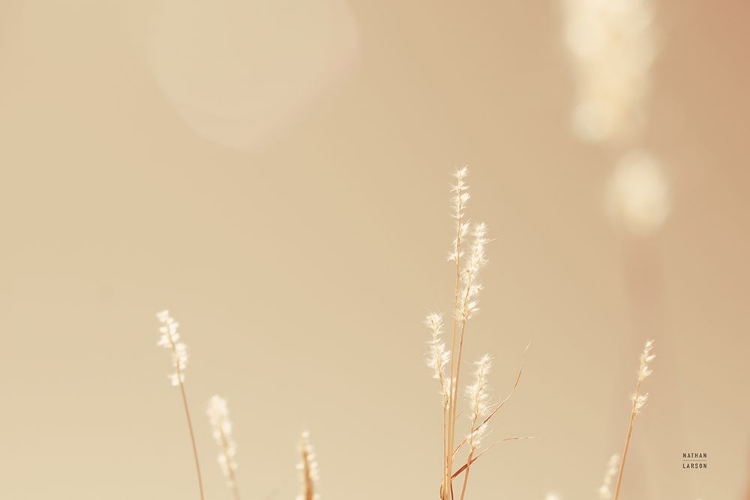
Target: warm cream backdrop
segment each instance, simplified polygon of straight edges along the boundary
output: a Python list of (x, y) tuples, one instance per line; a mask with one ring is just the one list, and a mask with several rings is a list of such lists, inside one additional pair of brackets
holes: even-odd
[[(320, 458), (322, 499), (436, 499), (439, 472), (440, 428), (437, 388), (424, 364), (424, 313), (450, 305), (451, 267), (444, 261), (451, 239), (448, 186), (454, 165), (470, 164), (471, 215), (488, 223), (493, 237), (479, 315), (467, 340), (470, 359), (488, 350), (497, 358), (492, 378), (497, 396), (508, 393), (525, 345), (532, 341), (519, 391), (495, 424), (493, 436), (532, 435), (537, 440), (499, 446), (475, 468), (469, 498), (539, 500), (550, 490), (568, 499), (595, 499), (609, 454), (621, 451), (638, 354), (647, 335), (657, 338), (649, 402), (636, 426), (624, 493), (627, 500), (740, 499), (750, 479), (750, 401), (747, 396), (750, 316), (748, 125), (747, 5), (741, 2), (659, 2), (662, 54), (654, 67), (649, 128), (642, 142), (663, 160), (672, 184), (675, 210), (663, 230), (648, 240), (633, 240), (613, 231), (602, 209), (602, 191), (619, 152), (579, 143), (569, 130), (574, 83), (561, 42), (559, 6), (553, 2), (367, 2), (338, 0), (233, 2), (6, 1), (0, 3), (0, 336), (0, 499), (196, 499), (193, 465), (178, 392), (168, 385), (169, 355), (157, 347), (157, 310), (170, 308), (192, 353), (186, 377), (198, 431), (208, 499), (227, 498), (203, 410), (215, 391), (228, 398), (239, 444), (240, 485), (246, 499), (290, 499), (296, 494), (296, 439), (308, 427)], [(710, 470), (681, 471), (682, 451), (709, 452)]]

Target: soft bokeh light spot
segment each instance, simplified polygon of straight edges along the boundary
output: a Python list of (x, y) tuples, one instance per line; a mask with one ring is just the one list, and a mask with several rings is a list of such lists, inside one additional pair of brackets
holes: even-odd
[(645, 151), (634, 151), (623, 157), (616, 167), (607, 187), (606, 200), (609, 215), (616, 224), (637, 235), (646, 235), (654, 232), (666, 221), (670, 208), (669, 186), (661, 166), (657, 159)]
[(357, 26), (347, 4), (340, 0), (324, 0), (315, 2), (258, 0), (243, 2), (236, 0), (163, 0), (155, 11), (149, 37), (148, 54), (154, 77), (165, 96), (191, 129), (205, 138), (230, 147), (243, 148), (257, 146), (277, 132), (327, 87), (331, 86), (354, 61), (357, 50)]
[(649, 0), (564, 0), (564, 34), (565, 44), (572, 57), (577, 84), (578, 103), (573, 112), (573, 129), (581, 139), (591, 142), (601, 142), (627, 137), (642, 129), (645, 124), (644, 109), (649, 87), (649, 71), (655, 57), (656, 51), (652, 9)]

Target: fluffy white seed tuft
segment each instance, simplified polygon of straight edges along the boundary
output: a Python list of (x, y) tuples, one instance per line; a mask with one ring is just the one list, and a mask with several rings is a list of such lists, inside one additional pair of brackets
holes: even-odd
[(651, 353), (653, 346), (653, 340), (648, 340), (643, 351), (640, 357), (639, 382), (641, 382), (650, 375), (652, 372), (648, 364), (656, 357)]
[(301, 455), (301, 460), (297, 467), (300, 474), (301, 490), (296, 500), (317, 500), (320, 496), (315, 492), (315, 487), (319, 479), (319, 471), (315, 453), (309, 441), (309, 431), (304, 431), (301, 437), (299, 447), (299, 451)]
[(450, 384), (445, 372), (445, 368), (450, 361), (451, 355), (450, 350), (446, 349), (445, 344), (442, 338), (443, 330), (443, 322), (441, 314), (433, 313), (428, 315), (425, 323), (430, 329), (431, 338), (428, 342), (428, 351), (427, 366), (433, 369), (433, 377), (439, 381), (444, 406), (446, 406), (449, 399), (450, 391)]
[(468, 167), (463, 167), (455, 172), (456, 181), (451, 190), (454, 194), (452, 201), (453, 207), (453, 212), (452, 216), (455, 220), (456, 226), (457, 236), (453, 241), (453, 248), (448, 257), (448, 261), (459, 261), (464, 254), (462, 247), (462, 242), (469, 229), (469, 223), (464, 221), (466, 205), (470, 197), (468, 190), (468, 186), (465, 180), (468, 174)]
[(237, 445), (232, 437), (232, 424), (230, 419), (226, 400), (215, 394), (209, 401), (207, 412), (211, 425), (213, 436), (221, 451), (218, 457), (218, 461), (221, 467), (223, 473), (230, 487), (235, 486), (235, 473), (238, 466), (236, 460)]
[(469, 444), (472, 449), (477, 449), (487, 430), (487, 425), (482, 423), (477, 427), (477, 423), (483, 422), (488, 414), (489, 404), (489, 387), (488, 376), (490, 372), (492, 359), (487, 353), (479, 360), (475, 362), (474, 383), (466, 388), (466, 393), (469, 403), (470, 412), (469, 416), (471, 423), (472, 430), (468, 437)]
[(632, 394), (631, 400), (634, 405), (634, 410), (636, 414), (640, 413), (641, 409), (645, 406), (648, 398), (648, 393), (643, 394)]
[(461, 294), (462, 300), (460, 313), (463, 320), (468, 319), (478, 312), (478, 294), (482, 287), (481, 283), (479, 283), (479, 271), (488, 263), (485, 253), (485, 248), (488, 241), (486, 237), (487, 231), (487, 226), (483, 223), (479, 223), (474, 225), (472, 233), (473, 240), (470, 249), (467, 261), (461, 275), (462, 285), (462, 290)]
[(616, 453), (610, 457), (605, 474), (603, 482), (599, 490), (599, 494), (600, 500), (608, 500), (612, 498), (612, 493), (611, 488), (613, 480), (618, 471), (620, 457)]
[(171, 316), (167, 310), (157, 313), (157, 318), (161, 324), (159, 331), (161, 335), (159, 340), (157, 346), (172, 350), (172, 361), (175, 372), (169, 375), (172, 385), (176, 386), (185, 381), (184, 371), (187, 365), (188, 357), (187, 346), (180, 341), (180, 336), (178, 332), (179, 323)]

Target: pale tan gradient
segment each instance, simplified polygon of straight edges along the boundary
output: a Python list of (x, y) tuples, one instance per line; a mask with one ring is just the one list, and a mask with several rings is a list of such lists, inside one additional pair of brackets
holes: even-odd
[[(662, 231), (645, 240), (632, 240), (613, 230), (604, 212), (603, 191), (619, 152), (580, 143), (569, 129), (575, 84), (561, 40), (559, 5), (549, 2), (318, 2), (350, 25), (337, 25), (349, 50), (330, 49), (324, 75), (296, 96), (294, 107), (269, 125), (210, 136), (182, 115), (159, 80), (150, 50), (156, 9), (148, 2), (4, 1), (0, 7), (0, 210), (3, 234), (0, 268), (0, 499), (197, 499), (191, 452), (178, 391), (169, 385), (169, 355), (158, 347), (156, 312), (167, 307), (177, 318), (192, 355), (186, 373), (209, 499), (228, 498), (205, 410), (211, 394), (226, 396), (233, 419), (242, 498), (294, 498), (299, 432), (308, 428), (318, 456), (322, 499), (436, 498), (440, 479), (440, 403), (437, 387), (423, 361), (428, 333), (421, 323), (428, 310), (449, 311), (451, 296), (449, 177), (454, 165), (470, 164), (471, 216), (488, 223), (491, 237), (480, 312), (468, 336), (467, 361), (488, 351), (496, 357), (491, 381), (498, 397), (508, 393), (529, 340), (523, 380), (491, 436), (534, 435), (537, 440), (503, 444), (473, 468), (468, 498), (541, 499), (551, 489), (567, 499), (595, 498), (610, 455), (621, 450), (643, 340), (656, 338), (649, 402), (637, 421), (626, 472), (625, 499), (737, 499), (750, 482), (749, 319), (750, 282), (747, 147), (750, 72), (745, 29), (750, 8), (739, 2), (660, 2), (661, 53), (653, 69), (645, 145), (663, 161), (673, 189), (674, 209)], [(265, 83), (267, 94), (233, 93), (242, 105), (283, 102), (287, 82)], [(708, 451), (710, 470), (681, 471), (682, 451)], [(282, 51), (278, 37), (266, 40), (267, 55), (294, 53), (295, 31)], [(297, 66), (279, 56), (279, 75), (309, 82)], [(265, 5), (274, 24), (297, 4)], [(222, 84), (206, 72), (195, 76), (209, 95)], [(327, 31), (302, 29), (309, 51)], [(235, 141), (249, 129), (266, 133), (262, 141)], [(249, 33), (236, 43), (262, 43)]]

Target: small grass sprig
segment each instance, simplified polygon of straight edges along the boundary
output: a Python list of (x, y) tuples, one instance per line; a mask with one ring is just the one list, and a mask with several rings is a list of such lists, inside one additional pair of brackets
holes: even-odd
[(301, 460), (297, 467), (299, 471), (301, 487), (297, 500), (318, 500), (320, 497), (315, 488), (319, 478), (318, 466), (315, 454), (309, 440), (309, 432), (306, 431), (302, 433), (299, 445), (299, 451), (301, 456)]
[(656, 357), (651, 353), (653, 345), (653, 339), (646, 342), (645, 347), (640, 357), (640, 364), (636, 389), (631, 398), (632, 405), (630, 418), (621, 462), (620, 463), (618, 477), (615, 489), (614, 500), (618, 500), (623, 477), (624, 469), (627, 457), (630, 442), (636, 418), (647, 401), (648, 393), (641, 394), (641, 384), (652, 372), (648, 364)]
[(600, 500), (610, 500), (612, 496), (611, 486), (614, 476), (618, 473), (620, 456), (615, 454), (610, 457), (602, 484), (599, 490), (599, 494)]
[(218, 459), (222, 472), (232, 493), (234, 500), (240, 500), (240, 496), (238, 484), (236, 477), (237, 466), (236, 457), (237, 446), (232, 436), (233, 425), (229, 417), (229, 413), (226, 400), (218, 395), (214, 395), (209, 402), (207, 413), (212, 429), (212, 433), (215, 440), (220, 449), (220, 453)]
[(205, 500), (200, 464), (192, 421), (185, 389), (185, 369), (187, 364), (188, 356), (187, 346), (180, 340), (180, 336), (178, 332), (178, 322), (171, 316), (167, 310), (157, 313), (157, 319), (161, 324), (159, 331), (161, 335), (159, 340), (157, 346), (172, 350), (172, 363), (175, 371), (169, 377), (173, 386), (179, 386), (191, 441), (194, 460), (200, 496), (201, 500)]
[[(456, 181), (451, 190), (453, 211), (452, 216), (455, 222), (455, 235), (448, 260), (455, 263), (455, 283), (450, 350), (443, 339), (444, 325), (442, 315), (435, 313), (429, 314), (425, 322), (429, 329), (431, 338), (428, 342), (427, 364), (433, 371), (433, 377), (438, 380), (442, 400), (443, 446), (442, 476), (440, 490), (440, 500), (454, 500), (453, 480), (464, 472), (459, 500), (464, 500), (471, 465), (495, 444), (524, 438), (505, 438), (480, 451), (480, 443), (487, 431), (488, 423), (510, 396), (497, 405), (490, 405), (488, 376), (492, 359), (487, 354), (475, 363), (475, 382), (466, 389), (468, 399), (470, 424), (468, 434), (457, 446), (458, 403), (463, 354), (468, 322), (478, 311), (478, 295), (482, 288), (479, 278), (480, 271), (487, 263), (485, 249), (487, 242), (487, 226), (483, 223), (470, 223), (466, 217), (466, 206), (470, 197), (466, 180), (468, 169), (464, 167), (457, 170), (455, 174)], [(454, 470), (458, 452), (468, 443), (467, 458), (462, 466)], [(514, 391), (520, 379), (520, 371), (513, 389)]]
[(470, 470), (473, 459), (479, 447), (481, 441), (487, 431), (487, 424), (483, 421), (488, 415), (488, 407), (487, 402), (489, 398), (488, 391), (488, 381), (487, 377), (491, 367), (491, 358), (487, 353), (479, 361), (475, 362), (476, 367), (475, 372), (475, 382), (467, 388), (466, 392), (470, 407), (470, 418), (471, 424), (468, 436), (469, 450), (466, 466), (464, 479), (461, 492), (460, 499), (464, 499), (469, 477)]

